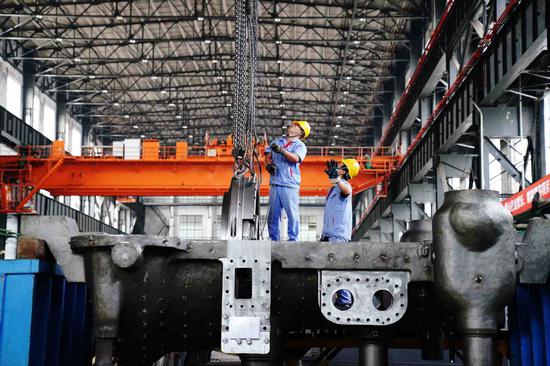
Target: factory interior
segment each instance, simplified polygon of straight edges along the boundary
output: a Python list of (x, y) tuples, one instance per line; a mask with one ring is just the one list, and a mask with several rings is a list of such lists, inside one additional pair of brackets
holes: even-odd
[(350, 366), (550, 366), (550, 2), (546, 0), (1, 0), (0, 5), (0, 366)]

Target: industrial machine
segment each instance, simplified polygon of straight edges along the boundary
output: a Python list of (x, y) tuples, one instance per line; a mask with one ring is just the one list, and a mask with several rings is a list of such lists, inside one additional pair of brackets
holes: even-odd
[[(136, 161), (97, 152), (81, 157), (67, 156), (59, 142), (49, 149), (30, 148), (21, 151), (19, 156), (0, 159), (3, 212), (25, 212), (34, 193), (43, 188), (59, 194), (140, 195), (221, 194), (229, 183), (229, 190), (224, 193), (221, 241), (202, 241), (139, 235), (110, 235), (102, 233), (79, 233), (73, 221), (64, 217), (22, 216), (22, 234), (45, 240), (68, 282), (86, 282), (91, 303), (96, 366), (147, 365), (170, 352), (187, 352), (195, 364), (206, 361), (202, 356), (214, 349), (239, 356), (244, 365), (280, 365), (301, 359), (310, 347), (359, 347), (359, 365), (380, 366), (387, 364), (388, 347), (421, 348), (424, 360), (441, 360), (446, 347), (452, 356), (460, 349), (466, 366), (496, 366), (499, 355), (507, 355), (504, 308), (513, 301), (516, 284), (546, 284), (550, 270), (550, 221), (542, 219), (531, 220), (522, 234), (515, 232), (511, 211), (499, 202), (497, 193), (484, 190), (461, 190), (446, 192), (444, 202), (431, 221), (412, 222), (401, 242), (293, 243), (259, 240), (259, 197), (267, 191), (255, 130), (255, 87), (257, 20), (254, 3), (237, 0), (235, 5), (236, 23), (236, 73), (232, 155), (188, 155), (187, 146), (179, 145), (172, 149), (161, 149), (157, 142), (147, 141)], [(369, 155), (373, 165), (380, 158), (380, 171), (364, 170), (364, 187), (380, 184), (395, 167), (397, 158), (378, 149)], [(315, 155), (302, 167), (312, 180), (304, 180), (305, 191), (316, 195), (325, 188), (314, 173), (333, 155)], [(208, 166), (214, 178), (206, 184), (195, 179)], [(344, 295), (349, 300), (343, 304), (339, 299)]]

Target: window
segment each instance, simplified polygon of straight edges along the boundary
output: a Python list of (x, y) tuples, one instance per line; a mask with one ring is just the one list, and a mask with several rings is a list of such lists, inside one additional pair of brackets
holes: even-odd
[(6, 109), (13, 114), (19, 118), (22, 118), (22, 87), (21, 82), (14, 77), (8, 74), (7, 79), (7, 84), (6, 88), (7, 96), (7, 102)]
[(317, 241), (317, 216), (304, 216), (300, 215), (300, 230), (298, 240), (301, 241)]
[(213, 223), (212, 234), (212, 239), (217, 240), (221, 239), (221, 226), (222, 222), (221, 215), (217, 215)]
[(53, 107), (50, 103), (46, 102), (44, 108), (43, 121), (44, 121), (42, 133), (51, 140), (56, 140), (56, 109), (54, 104)]
[(202, 215), (179, 215), (179, 237), (182, 239), (203, 239), (202, 230), (203, 232), (202, 225)]

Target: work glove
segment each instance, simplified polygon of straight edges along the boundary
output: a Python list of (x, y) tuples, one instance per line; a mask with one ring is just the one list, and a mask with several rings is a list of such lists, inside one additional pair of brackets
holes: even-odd
[(270, 163), (266, 164), (266, 168), (267, 172), (271, 175), (275, 175), (276, 173), (276, 166), (274, 165), (275, 164)]
[(329, 181), (333, 184), (337, 184), (341, 179), (338, 172), (338, 164), (335, 160), (331, 160), (327, 162), (327, 169), (325, 169), (325, 173), (329, 176)]
[(280, 145), (275, 142), (274, 142), (270, 144), (271, 151), (275, 153), (279, 154), (281, 153), (283, 149), (281, 145)]

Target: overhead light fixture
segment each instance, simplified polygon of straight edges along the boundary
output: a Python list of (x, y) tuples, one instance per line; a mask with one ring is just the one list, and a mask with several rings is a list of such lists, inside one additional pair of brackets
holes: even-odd
[(137, 41), (133, 38), (131, 38), (127, 41), (131, 44), (135, 44), (136, 42)]
[(340, 108), (341, 106), (342, 108), (347, 106), (345, 105), (347, 104), (340, 104)]
[(134, 130), (135, 129), (139, 128), (139, 126), (137, 125), (133, 125)]
[(116, 101), (113, 105), (117, 107), (121, 105), (117, 102)]
[(344, 91), (343, 94), (345, 95), (349, 94), (349, 91)]
[(90, 74), (89, 79), (95, 79), (95, 75), (91, 75)]
[(350, 80), (353, 78), (351, 76), (347, 76), (346, 79), (346, 80)]
[(280, 92), (279, 90), (279, 94), (283, 95), (284, 93), (285, 95), (285, 91), (281, 90)]
[(193, 138), (193, 135), (191, 134), (188, 135), (189, 138)]
[(161, 92), (162, 94), (166, 94), (167, 92), (167, 90), (162, 90)]
[(332, 141), (331, 146), (335, 146), (335, 142), (333, 142)]
[(221, 93), (224, 94), (228, 94), (228, 91), (226, 90), (222, 90)]
[(342, 115), (338, 115), (337, 117), (338, 119), (342, 119), (344, 117)]
[(197, 19), (199, 21), (204, 21), (204, 17), (200, 16), (198, 16)]
[(150, 78), (152, 78), (152, 80), (157, 80), (158, 78), (158, 76), (154, 75)]
[(189, 127), (185, 125), (181, 127), (185, 128), (183, 129), (187, 129)]
[(76, 62), (80, 62), (81, 60), (81, 58), (77, 57), (73, 58), (73, 61)]
[(227, 107), (231, 107), (232, 104), (231, 103), (227, 103), (226, 106)]
[(282, 62), (282, 60), (277, 60), (277, 62), (276, 60), (277, 64), (281, 64)]
[(204, 43), (209, 44), (212, 42), (210, 39), (206, 39), (205, 38)]
[(335, 139), (339, 137), (338, 135), (335, 135), (333, 136)]
[(279, 17), (275, 18), (274, 17), (274, 22), (278, 23), (281, 22), (281, 18), (277, 18)]
[(281, 45), (282, 43), (282, 41), (280, 40), (276, 40), (276, 42), (275, 42), (277, 45)]
[(175, 107), (175, 104), (173, 103), (169, 103), (169, 105), (167, 106), (171, 107)]
[(63, 41), (62, 38), (55, 38), (55, 41), (58, 42), (62, 42)]
[(355, 64), (355, 60), (351, 59), (348, 61), (350, 64)]
[(336, 124), (335, 126), (336, 128), (340, 128), (342, 126), (340, 124)]
[(140, 139), (141, 137), (142, 139), (146, 137), (145, 135), (140, 135)]
[(222, 80), (223, 78), (223, 76), (217, 76), (217, 77), (218, 80)]
[(124, 19), (123, 16), (119, 15), (115, 17), (115, 20), (123, 20)]
[(146, 58), (142, 58), (141, 61), (143, 63), (148, 63), (149, 60)]
[(284, 108), (285, 106), (285, 104), (280, 104), (279, 107)]
[(107, 92), (108, 94), (108, 90), (104, 89), (103, 91), (102, 89), (102, 93), (106, 94)]
[(288, 117), (285, 115), (281, 115), (282, 120), (283, 119), (286, 119)]
[(41, 15), (35, 15), (34, 18), (38, 20), (40, 20), (44, 17)]
[(353, 40), (354, 45), (359, 45), (360, 43), (360, 41), (359, 40), (355, 40), (354, 42)]
[(131, 116), (128, 115), (124, 115), (123, 117), (127, 119)]
[(176, 115), (177, 120), (178, 119), (182, 119), (182, 115)]
[(359, 18), (358, 20), (361, 22), (366, 22), (366, 18)]
[(283, 76), (279, 76), (278, 79), (281, 80), (284, 78)]
[(211, 62), (215, 64), (219, 62), (218, 61), (217, 59), (212, 59)]

